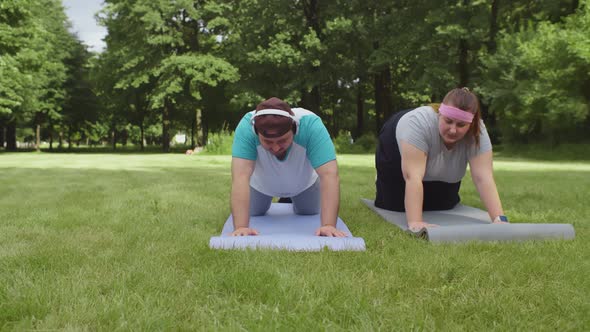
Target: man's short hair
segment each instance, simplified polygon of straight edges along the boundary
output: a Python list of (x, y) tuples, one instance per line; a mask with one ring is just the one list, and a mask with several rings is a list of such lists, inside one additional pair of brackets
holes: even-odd
[(255, 133), (268, 138), (274, 138), (283, 136), (291, 129), (295, 134), (297, 128), (294, 113), (286, 102), (276, 97), (272, 97), (264, 101), (257, 105), (255, 113), (252, 119), (252, 123)]

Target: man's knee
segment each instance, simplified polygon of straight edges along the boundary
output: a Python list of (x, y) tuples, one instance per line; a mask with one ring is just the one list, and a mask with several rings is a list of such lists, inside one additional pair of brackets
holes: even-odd
[(270, 207), (270, 203), (266, 206), (259, 205), (255, 206), (251, 206), (250, 209), (250, 216), (260, 216), (264, 215), (268, 211)]
[(311, 204), (300, 205), (294, 204), (293, 207), (294, 213), (300, 215), (311, 215), (318, 214), (320, 211), (320, 206), (318, 201), (318, 204)]
[(265, 214), (269, 210), (272, 201), (272, 197), (264, 194), (251, 187), (250, 188), (250, 216), (260, 216)]

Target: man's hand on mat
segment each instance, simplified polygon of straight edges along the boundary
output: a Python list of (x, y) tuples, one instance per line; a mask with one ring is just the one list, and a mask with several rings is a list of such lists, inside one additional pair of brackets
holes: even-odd
[(424, 222), (409, 222), (408, 225), (410, 230), (414, 232), (420, 231), (421, 229), (434, 227), (438, 227), (440, 225), (434, 224), (432, 224)]
[(347, 237), (348, 235), (344, 232), (337, 229), (336, 227), (332, 226), (322, 226), (316, 230), (315, 234), (316, 236), (337, 237)]
[(258, 231), (252, 228), (245, 227), (241, 227), (236, 229), (231, 233), (231, 236), (242, 236), (257, 235), (259, 234)]

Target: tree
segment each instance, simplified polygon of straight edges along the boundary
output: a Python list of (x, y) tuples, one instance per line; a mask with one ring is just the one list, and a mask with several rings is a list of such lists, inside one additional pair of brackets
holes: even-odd
[(116, 73), (114, 84), (115, 88), (127, 91), (148, 87), (149, 109), (160, 111), (162, 124), (162, 143), (164, 152), (170, 149), (170, 126), (173, 117), (180, 107), (178, 101), (183, 98), (190, 97), (197, 101), (203, 99), (199, 90), (205, 86), (215, 86), (224, 81), (235, 81), (238, 77), (237, 70), (214, 51), (218, 46), (217, 37), (225, 22), (221, 16), (222, 6), (215, 1), (202, 1), (196, 2), (185, 0), (176, 1), (108, 0), (102, 21), (108, 29), (107, 46), (111, 52), (106, 54), (118, 57), (122, 63), (121, 69)]
[(569, 16), (562, 22), (553, 23), (545, 21), (539, 23), (535, 29), (530, 28), (514, 34), (502, 34), (499, 42), (498, 53), (485, 59), (485, 68), (490, 78), (482, 88), (484, 95), (492, 100), (491, 111), (497, 115), (504, 140), (525, 142), (531, 140), (553, 143), (576, 140), (584, 136), (589, 128), (588, 123), (590, 108), (590, 48), (586, 45), (590, 45), (590, 11), (588, 2), (584, 2), (577, 13)]
[(1, 79), (3, 84), (0, 85), (0, 112), (7, 125), (7, 149), (16, 150), (16, 123), (23, 125), (33, 124), (36, 128), (38, 143), (41, 125), (49, 119), (58, 119), (64, 95), (63, 84), (65, 77), (65, 68), (63, 61), (67, 54), (67, 43), (73, 38), (67, 31), (68, 23), (60, 0), (22, 1), (6, 0), (0, 7), (0, 29), (2, 37), (0, 41), (0, 54), (3, 58), (0, 62)]
[(67, 69), (67, 77), (64, 83), (65, 95), (61, 117), (59, 122), (63, 127), (67, 128), (69, 147), (71, 147), (71, 140), (74, 132), (79, 132), (88, 131), (91, 126), (98, 121), (99, 115), (101, 110), (101, 106), (93, 89), (94, 87), (90, 79), (90, 64), (91, 54), (80, 41), (74, 40), (70, 48), (70, 52), (64, 62)]

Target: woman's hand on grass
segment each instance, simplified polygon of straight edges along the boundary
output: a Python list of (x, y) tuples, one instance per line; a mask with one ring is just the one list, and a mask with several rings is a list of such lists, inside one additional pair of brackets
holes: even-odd
[(252, 228), (245, 227), (241, 227), (236, 229), (231, 233), (231, 236), (242, 236), (257, 235), (259, 234), (258, 231)]
[(494, 224), (509, 224), (509, 222), (506, 222), (498, 220), (495, 220), (491, 223)]
[(408, 225), (409, 229), (413, 232), (417, 232), (425, 228), (431, 228), (440, 226), (436, 224), (432, 224), (421, 221), (417, 221), (419, 222), (409, 222)]
[(344, 232), (340, 230), (333, 226), (322, 226), (317, 229), (315, 233), (316, 236), (337, 237), (347, 237), (348, 235)]

